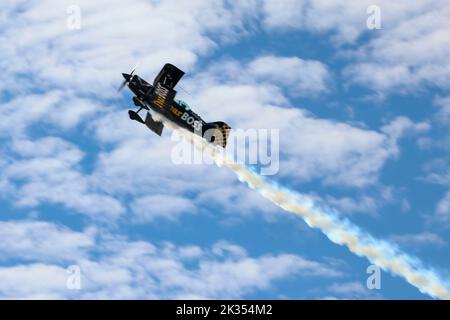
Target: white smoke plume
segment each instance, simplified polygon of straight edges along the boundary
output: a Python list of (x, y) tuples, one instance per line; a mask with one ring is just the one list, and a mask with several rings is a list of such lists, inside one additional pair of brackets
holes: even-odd
[(309, 226), (320, 230), (334, 243), (347, 246), (351, 252), (367, 258), (370, 262), (379, 266), (384, 270), (400, 276), (423, 293), (427, 294), (434, 298), (450, 300), (450, 286), (448, 281), (443, 281), (435, 271), (429, 268), (425, 268), (419, 260), (404, 253), (395, 245), (386, 241), (376, 239), (353, 224), (348, 220), (339, 217), (335, 211), (317, 204), (309, 197), (286, 189), (268, 181), (242, 164), (237, 163), (217, 147), (210, 144), (201, 138), (184, 130), (178, 130), (182, 137), (193, 144), (197, 148), (215, 160), (216, 164), (221, 167), (227, 167), (235, 173), (241, 182), (245, 182), (253, 189), (286, 211), (291, 212), (302, 217)]

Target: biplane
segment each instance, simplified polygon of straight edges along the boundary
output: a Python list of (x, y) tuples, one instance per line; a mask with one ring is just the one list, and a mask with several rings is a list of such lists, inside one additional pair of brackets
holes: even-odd
[[(162, 69), (151, 84), (136, 74), (134, 68), (130, 74), (122, 73), (124, 80), (118, 91), (127, 86), (132, 92), (134, 105), (139, 108), (137, 111), (131, 110), (128, 111), (130, 119), (146, 125), (152, 131), (161, 137), (164, 127), (164, 119), (171, 121), (180, 127), (188, 130), (206, 139), (208, 142), (225, 148), (227, 144), (227, 140), (231, 127), (225, 123), (220, 121), (216, 122), (206, 122), (197, 114), (192, 110), (186, 102), (176, 99), (176, 92), (175, 87), (185, 73), (174, 65), (167, 63)], [(143, 110), (147, 111), (144, 120), (139, 114)]]

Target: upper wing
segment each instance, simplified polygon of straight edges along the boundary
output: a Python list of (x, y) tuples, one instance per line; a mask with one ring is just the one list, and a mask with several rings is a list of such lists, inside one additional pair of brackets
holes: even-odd
[(183, 76), (184, 72), (173, 65), (169, 63), (166, 63), (162, 69), (156, 77), (153, 84), (156, 88), (156, 83), (160, 83), (169, 89), (173, 89), (175, 86)]

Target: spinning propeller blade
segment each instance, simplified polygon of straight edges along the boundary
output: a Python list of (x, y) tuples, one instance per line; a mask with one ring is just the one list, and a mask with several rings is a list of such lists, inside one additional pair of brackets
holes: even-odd
[(118, 89), (118, 93), (119, 92), (125, 87), (126, 84), (127, 86), (129, 82), (130, 82), (133, 77), (134, 73), (137, 68), (138, 64), (136, 64), (136, 65), (132, 70), (130, 74), (122, 73), (123, 76), (125, 80), (123, 81)]

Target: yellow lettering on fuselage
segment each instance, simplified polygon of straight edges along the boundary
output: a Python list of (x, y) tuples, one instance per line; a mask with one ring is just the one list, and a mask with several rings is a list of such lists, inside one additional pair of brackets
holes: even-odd
[(182, 113), (183, 112), (177, 109), (177, 108), (172, 106), (170, 109), (171, 112), (178, 117), (180, 117)]
[(157, 96), (157, 97), (154, 101), (154, 103), (158, 106), (162, 108), (164, 107), (165, 99), (163, 97), (159, 96)]

